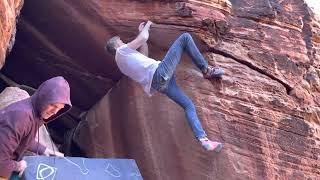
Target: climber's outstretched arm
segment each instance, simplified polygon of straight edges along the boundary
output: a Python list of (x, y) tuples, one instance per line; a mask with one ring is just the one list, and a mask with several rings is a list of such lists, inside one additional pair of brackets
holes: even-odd
[(135, 50), (139, 48), (145, 43), (146, 43), (149, 37), (149, 31), (150, 27), (152, 24), (152, 22), (150, 21), (148, 21), (139, 34), (134, 40), (128, 43), (127, 44), (128, 47)]
[[(141, 47), (138, 48), (138, 51), (143, 54), (143, 55), (148, 56), (148, 46), (147, 42), (146, 42), (142, 44)], [(142, 24), (141, 22), (138, 28), (139, 32), (139, 33), (143, 30), (145, 23), (146, 22), (142, 22)]]
[(140, 53), (148, 57), (148, 46), (147, 42), (143, 43), (142, 45), (138, 50)]

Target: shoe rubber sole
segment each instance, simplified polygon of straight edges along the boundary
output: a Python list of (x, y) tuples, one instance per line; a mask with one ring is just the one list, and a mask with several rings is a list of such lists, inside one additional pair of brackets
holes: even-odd
[(220, 144), (213, 150), (218, 153), (219, 152), (222, 150), (223, 146), (224, 145)]

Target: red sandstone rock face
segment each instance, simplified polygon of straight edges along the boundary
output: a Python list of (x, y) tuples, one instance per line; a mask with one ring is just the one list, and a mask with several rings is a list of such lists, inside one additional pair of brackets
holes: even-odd
[(7, 51), (11, 50), (14, 43), (16, 28), (16, 18), (19, 14), (21, 8), (23, 4), (23, 0), (2, 0), (0, 3), (0, 70), (4, 64), (6, 55), (7, 55)]
[[(215, 64), (226, 68), (226, 74), (222, 81), (210, 82), (205, 80), (189, 59), (185, 58), (177, 71), (178, 83), (194, 101), (203, 124), (211, 138), (224, 142), (225, 147), (219, 155), (204, 152), (193, 138), (182, 110), (164, 96), (159, 94), (149, 99), (135, 83), (125, 78), (116, 86), (94, 107), (90, 110), (86, 118), (81, 122), (76, 130), (73, 138), (76, 143), (89, 157), (128, 157), (136, 159), (145, 179), (188, 179), (316, 179), (320, 178), (319, 155), (319, 82), (319, 43), (314, 38), (319, 30), (318, 22), (309, 13), (305, 5), (299, 1), (244, 1), (233, 1), (232, 15), (227, 7), (216, 8), (214, 1), (191, 1), (185, 4), (183, 12), (179, 13), (171, 3), (148, 3), (144, 4), (130, 3), (128, 11), (137, 16), (147, 16), (149, 11), (160, 15), (153, 18), (159, 25), (151, 31), (151, 43), (162, 49), (169, 46), (171, 41), (179, 34), (178, 30), (194, 32), (194, 36), (204, 43), (205, 54), (210, 64)], [(123, 19), (129, 13), (121, 12), (121, 5), (114, 3), (107, 12), (117, 12), (113, 9), (120, 9), (120, 13), (111, 15), (107, 20), (113, 20), (121, 25), (125, 23)], [(158, 48), (152, 55), (160, 60), (165, 52), (160, 53)], [(169, 33), (162, 39), (164, 31)], [(148, 11), (140, 11), (139, 7)]]
[[(32, 84), (54, 74), (63, 74), (71, 83), (73, 103), (87, 110), (96, 102), (113, 86), (111, 91), (89, 111), (74, 131), (73, 141), (88, 157), (124, 157), (136, 159), (145, 179), (155, 180), (262, 179), (319, 179), (320, 175), (319, 157), (320, 131), (320, 86), (319, 23), (301, 0), (232, 0), (232, 9), (228, 2), (215, 0), (190, 0), (186, 3), (171, 1), (95, 1), (91, 0), (65, 1), (59, 0), (47, 2), (30, 0), (25, 6), (25, 12), (21, 21), (21, 39), (18, 38), (13, 56), (8, 59), (12, 62), (4, 72), (21, 81)], [(185, 31), (191, 32), (210, 64), (214, 64), (225, 68), (226, 74), (221, 81), (206, 81), (188, 58), (184, 57), (177, 71), (178, 84), (182, 87), (195, 103), (201, 120), (210, 138), (222, 141), (226, 147), (218, 154), (204, 152), (192, 135), (181, 108), (161, 94), (148, 98), (137, 84), (126, 78), (122, 78), (119, 83), (120, 75), (112, 58), (103, 52), (104, 40), (118, 33), (126, 41), (130, 40), (137, 34), (137, 27), (140, 21), (150, 19), (157, 24), (151, 29), (150, 44), (151, 57), (161, 60), (173, 40), (181, 33)], [(23, 76), (17, 73), (18, 59), (25, 59), (25, 66), (35, 71)]]

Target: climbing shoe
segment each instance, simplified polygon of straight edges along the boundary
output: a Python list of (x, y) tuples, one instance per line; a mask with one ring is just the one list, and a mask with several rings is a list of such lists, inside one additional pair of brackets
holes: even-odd
[(223, 147), (222, 143), (218, 142), (212, 141), (205, 137), (206, 138), (203, 138), (199, 139), (200, 142), (203, 148), (207, 151), (212, 151), (214, 150), (216, 152), (220, 152)]
[(204, 78), (209, 79), (217, 78), (221, 78), (222, 76), (223, 74), (224, 76), (224, 71), (223, 69), (218, 67), (208, 66), (207, 71), (204, 73), (203, 74)]

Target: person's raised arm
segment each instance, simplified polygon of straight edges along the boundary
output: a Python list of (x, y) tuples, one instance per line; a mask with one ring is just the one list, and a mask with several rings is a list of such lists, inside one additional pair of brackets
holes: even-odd
[[(140, 48), (138, 48), (138, 51), (143, 54), (143, 55), (148, 56), (148, 46), (147, 42), (146, 42), (142, 44)], [(145, 24), (143, 21), (142, 23), (140, 23), (138, 30), (139, 30), (139, 34), (143, 29)]]
[(149, 37), (149, 31), (150, 27), (152, 24), (152, 22), (150, 21), (148, 21), (139, 34), (134, 40), (128, 43), (127, 44), (128, 47), (135, 50), (139, 48), (145, 43), (146, 43)]
[(148, 45), (149, 44), (146, 43), (142, 44), (142, 45), (138, 50), (140, 53), (148, 57)]

